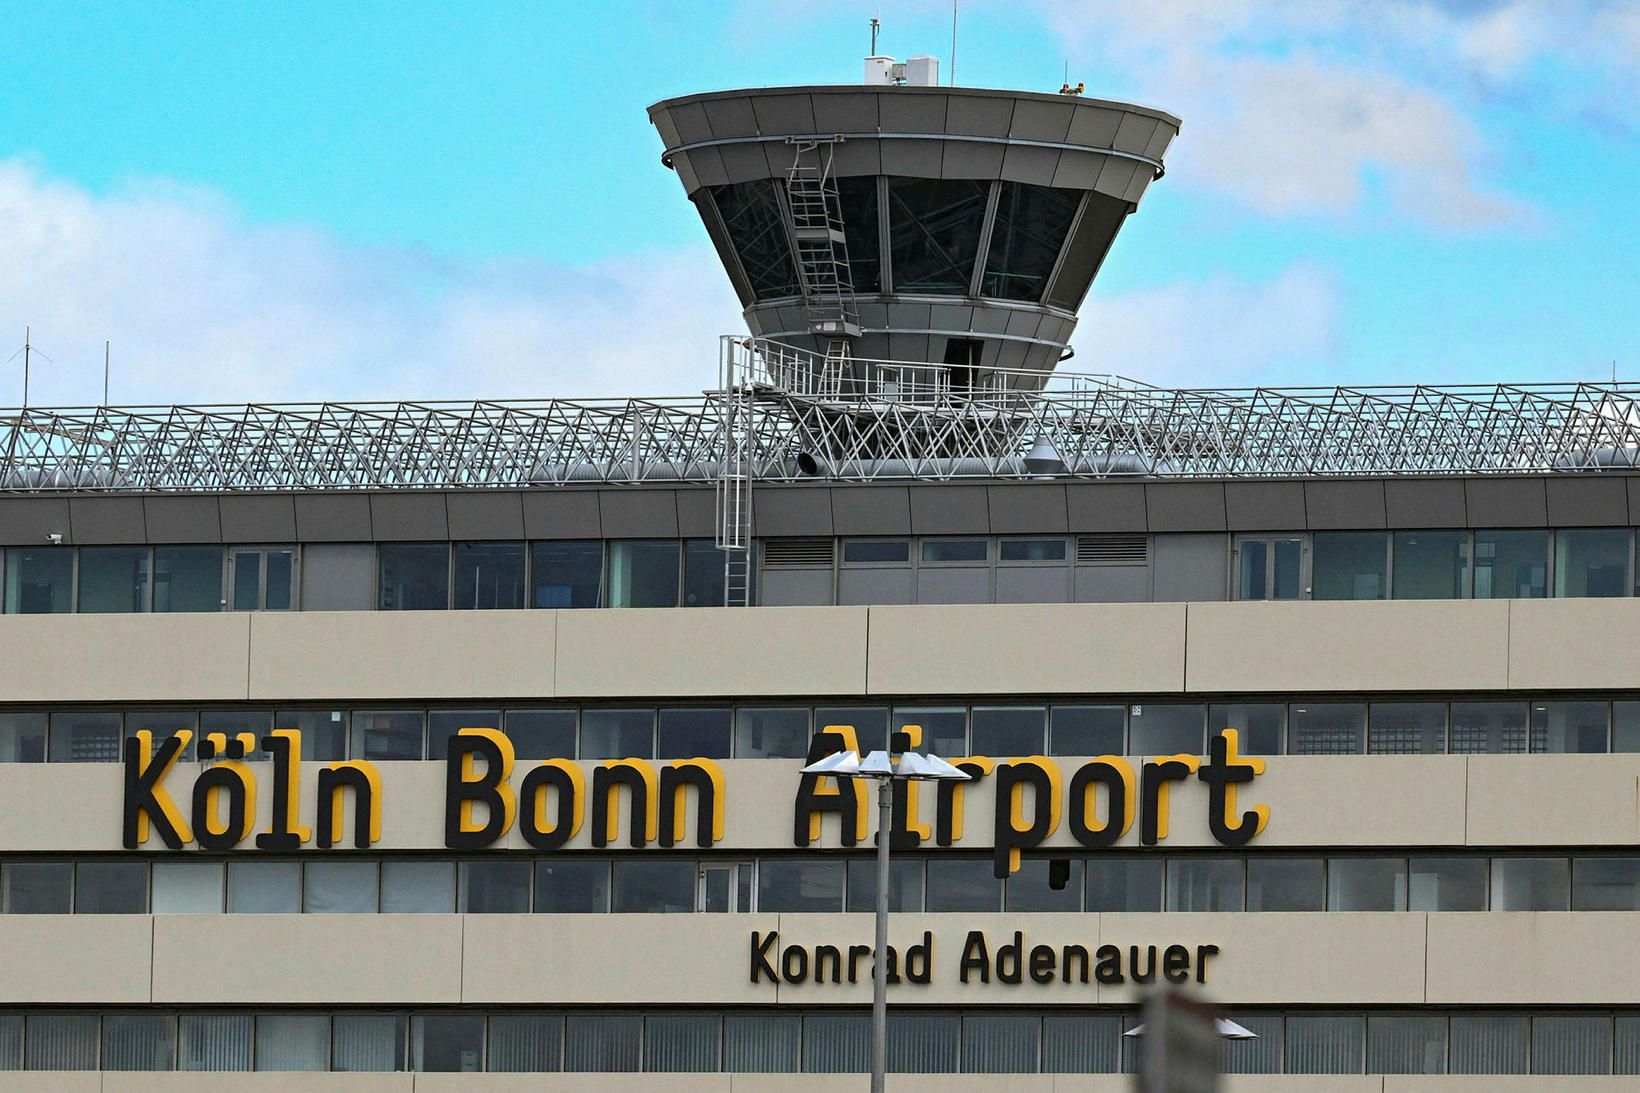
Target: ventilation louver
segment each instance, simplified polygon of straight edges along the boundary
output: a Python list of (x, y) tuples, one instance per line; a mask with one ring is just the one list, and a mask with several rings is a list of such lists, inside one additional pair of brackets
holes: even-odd
[(1077, 560), (1078, 564), (1103, 565), (1143, 565), (1148, 563), (1148, 539), (1146, 535), (1103, 534), (1099, 535), (1082, 535), (1077, 537)]
[(835, 541), (831, 539), (795, 539), (767, 539), (762, 541), (763, 565), (767, 568), (823, 568), (833, 566), (835, 555)]

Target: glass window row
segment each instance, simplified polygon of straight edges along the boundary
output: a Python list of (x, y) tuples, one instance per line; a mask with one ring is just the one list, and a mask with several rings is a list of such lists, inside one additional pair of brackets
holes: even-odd
[[(75, 1071), (639, 1072), (856, 1073), (868, 1069), (870, 1012), (854, 1008), (802, 1011), (768, 1008), (739, 1010), (571, 1011), (536, 1010), (203, 1012), (58, 1010), (0, 1013), (0, 1070)], [(1365, 1011), (1309, 1009), (1231, 1011), (1228, 1017), (1257, 1035), (1255, 1039), (1225, 1042), (1220, 1049), (1223, 1069), (1228, 1073), (1621, 1075), (1640, 1073), (1640, 1013), (1629, 1011), (1495, 1011), (1428, 1009)], [(889, 1011), (888, 1070), (901, 1073), (1131, 1073), (1137, 1068), (1142, 1041), (1124, 1034), (1140, 1023), (1137, 1013), (1120, 1010), (943, 1009), (898, 1007)]]
[(512, 739), (518, 759), (805, 758), (814, 733), (836, 725), (852, 727), (862, 748), (884, 749), (891, 732), (920, 726), (921, 750), (950, 758), (978, 754), (992, 757), (1205, 754), (1208, 739), (1227, 729), (1237, 729), (1243, 753), (1255, 755), (1640, 753), (1640, 699), (1405, 700), (1371, 701), (1324, 696), (1317, 700), (1287, 701), (1252, 698), (1220, 703), (1065, 701), (1048, 704), (1027, 699), (980, 704), (934, 700), (906, 704), (685, 706), (613, 705), (524, 708), (330, 707), (94, 708), (0, 707), (0, 762), (118, 762), (123, 740), (145, 728), (160, 740), (180, 731), (266, 734), (276, 727), (302, 730), (304, 759), (444, 760), (450, 738), (462, 728), (496, 728)]
[[(828, 854), (696, 858), (670, 854), (609, 857), (577, 855), (546, 857), (522, 854), (472, 859), (323, 856), (301, 860), (254, 856), (225, 860), (183, 856), (156, 861), (12, 859), (0, 863), (0, 911), (7, 914), (650, 913), (735, 912), (792, 913), (872, 912), (876, 905), (875, 861), (871, 857)], [(955, 852), (937, 855), (898, 855), (891, 865), (890, 909), (907, 912), (1038, 913), (1167, 912), (1411, 912), (1640, 911), (1640, 855), (1488, 855), (1471, 853), (1307, 855), (1145, 854), (1028, 856), (1006, 881), (996, 879), (990, 858)]]

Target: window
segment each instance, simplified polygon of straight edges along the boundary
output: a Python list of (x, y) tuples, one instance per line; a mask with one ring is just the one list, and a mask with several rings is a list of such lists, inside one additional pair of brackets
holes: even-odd
[(1395, 533), (1393, 540), (1393, 596), (1397, 599), (1454, 599), (1469, 597), (1470, 540), (1468, 531), (1413, 531)]
[(969, 1072), (1000, 1073), (1026, 1073), (1037, 1071), (1041, 1044), (1041, 1019), (1036, 1014), (999, 1013), (968, 1013), (963, 1016), (963, 1070)]
[(1488, 877), (1486, 861), (1476, 858), (1415, 858), (1410, 859), (1408, 869), (1408, 909), (1415, 912), (1436, 911), (1482, 911), (1486, 909)]
[(922, 293), (967, 296), (977, 256), (990, 184), (982, 181), (903, 178), (888, 178), (891, 266), (895, 292)]
[[(258, 742), (274, 727), (272, 711), (239, 709), (217, 710), (201, 710), (196, 721), (199, 733), (223, 732), (231, 737), (250, 732)], [(164, 725), (168, 735), (180, 728), (195, 728), (195, 720), (192, 711), (178, 711), (164, 715)], [(139, 728), (156, 728), (152, 712), (132, 710), (127, 715), (128, 733)], [(303, 759), (312, 759), (309, 742), (304, 736), (303, 745)], [(183, 756), (189, 757), (194, 753), (191, 743)], [(257, 754), (264, 754), (258, 745)], [(160, 733), (156, 731), (155, 736), (159, 739)]]
[(1277, 538), (1242, 538), (1236, 544), (1237, 598), (1242, 600), (1299, 599), (1304, 590), (1302, 540), (1296, 537)]
[(378, 865), (374, 862), (336, 860), (332, 861), (310, 861), (304, 864), (303, 913), (375, 913), (378, 909)]
[(987, 859), (935, 858), (926, 862), (927, 876), (926, 910), (930, 912), (995, 912), (1001, 909), (1001, 883), (994, 875), (992, 863)]
[(46, 750), (48, 717), (44, 712), (0, 712), (0, 762), (45, 762)]
[(154, 548), (153, 569), (153, 597), (152, 610), (156, 612), (215, 612), (223, 609), (223, 574), (224, 552), (222, 548), (210, 546), (159, 546)]
[(648, 1015), (644, 1021), (644, 1046), (643, 1069), (647, 1072), (690, 1072), (717, 1071), (719, 1066), (719, 1051), (722, 1034), (722, 1017), (716, 1014), (673, 1013)]
[(382, 913), (452, 913), (456, 906), (456, 871), (453, 863), (434, 861), (383, 861), (380, 866), (380, 904)]
[(463, 1014), (418, 1014), (413, 1017), (411, 1025), (412, 1067), (419, 1072), (477, 1073), (483, 1070), (484, 1020), (482, 1016)]
[(659, 710), (657, 759), (683, 759), (699, 757), (720, 759), (729, 757), (731, 748), (731, 711), (726, 708), (674, 709)]
[(1474, 595), (1476, 599), (1542, 598), (1547, 595), (1548, 532), (1544, 531), (1476, 531), (1474, 550)]
[(1527, 1072), (1527, 1047), (1529, 1042), (1528, 1017), (1514, 1014), (1483, 1014), (1453, 1013), (1449, 1020), (1449, 1071), (1454, 1074), (1523, 1074)]
[(499, 710), (481, 710), (432, 710), (427, 713), (428, 758), (434, 760), (445, 760), (449, 756), (450, 739), (463, 729), (480, 728), (500, 731), (502, 724), (502, 716)]
[(1236, 728), (1241, 753), (1252, 755), (1268, 755), (1281, 754), (1284, 747), (1287, 706), (1279, 703), (1260, 704), (1233, 704), (1213, 705), (1208, 708), (1208, 735), (1211, 740), (1227, 729)]
[(1036, 857), (1021, 860), (1020, 868), (1005, 881), (1005, 909), (1010, 912), (1074, 912), (1081, 909), (1084, 884), (1082, 859)]
[(1241, 859), (1211, 858), (1174, 858), (1167, 861), (1167, 911), (1242, 911), (1244, 906), (1244, 867)]
[(1359, 1074), (1363, 1072), (1363, 1020), (1361, 1014), (1291, 1014), (1286, 1021), (1286, 1072), (1292, 1074)]
[(301, 863), (294, 861), (250, 861), (234, 860), (227, 864), (227, 909), (229, 913), (273, 914), (296, 914), (301, 910)]
[(916, 750), (949, 758), (969, 755), (967, 739), (968, 712), (965, 706), (951, 707), (922, 707), (914, 708), (898, 707), (893, 712), (892, 731), (897, 733), (908, 726), (917, 726), (921, 728), (920, 744)]
[(460, 862), (460, 910), (464, 913), (527, 913), (530, 909), (530, 898), (533, 885), (531, 863), (527, 861), (482, 860)]
[(1610, 1074), (1613, 1048), (1611, 1018), (1602, 1015), (1562, 1014), (1537, 1014), (1532, 1019), (1532, 1073), (1543, 1075), (1562, 1074), (1571, 1075)]
[(575, 758), (578, 715), (575, 709), (546, 709), (542, 710), (507, 710), (504, 717), (505, 733), (514, 745), (516, 758), (535, 760), (558, 758)]
[[(921, 912), (924, 908), (925, 860), (908, 858), (891, 858), (889, 885), (890, 912)], [(847, 911), (869, 913), (876, 910), (877, 887), (876, 864), (874, 860), (850, 859), (847, 865)]]
[[(105, 1015), (102, 1020), (102, 1047), (100, 1068), (105, 1071), (169, 1071), (175, 1068), (176, 1042), (176, 1020), (172, 1015), (158, 1014), (126, 1013)], [(319, 1018), (326, 1028), (325, 1036), (328, 1042), (328, 1018)]]
[(1527, 735), (1527, 709), (1524, 703), (1500, 702), (1452, 703), (1449, 751), (1454, 754), (1519, 753), (1526, 751)]
[(1181, 754), (1204, 755), (1204, 706), (1136, 705), (1130, 708), (1129, 735), (1130, 752), (1147, 756)]
[(260, 1070), (311, 1072), (328, 1070), (331, 1032), (329, 1016), (323, 1015), (293, 1014), (262, 1014), (255, 1018), (255, 1069)]
[(989, 542), (983, 539), (924, 539), (921, 543), (921, 561), (927, 564), (954, 563), (983, 564), (989, 560)]
[(684, 584), (683, 607), (720, 607), (726, 605), (726, 552), (719, 549), (713, 540), (689, 540), (684, 542)]
[(242, 1014), (184, 1014), (179, 1019), (179, 1071), (249, 1071), (252, 1064), (252, 1017)]
[[(1612, 702), (1612, 752), (1632, 753), (1640, 750), (1640, 702), (1630, 701)], [(0, 732), (3, 732), (5, 714), (0, 714)]]
[(589, 708), (581, 712), (580, 758), (587, 759), (654, 758), (654, 709), (611, 709)]
[(1247, 860), (1247, 895), (1246, 910), (1251, 911), (1322, 911), (1325, 904), (1325, 862), (1318, 858), (1278, 858), (1253, 857)]
[(1368, 1016), (1366, 1071), (1371, 1074), (1441, 1074), (1446, 1072), (1447, 1043), (1447, 1020), (1441, 1015), (1377, 1013)]
[(419, 760), (423, 758), (424, 734), (423, 715), (421, 711), (383, 711), (361, 710), (351, 714), (351, 757), (375, 760)]
[(734, 1073), (789, 1073), (798, 1071), (802, 1018), (797, 1013), (759, 1012), (732, 1012), (725, 1014), (723, 1022), (723, 1070)]
[(556, 1072), (562, 1069), (563, 1052), (564, 1018), (557, 1014), (493, 1014), (488, 1020), (488, 1047), (486, 1071), (492, 1072), (529, 1073)]
[[(164, 711), (148, 710), (134, 710), (125, 717), (125, 736), (133, 739), (138, 731), (146, 730), (151, 733), (154, 747), (158, 747), (181, 731), (197, 731), (198, 721), (195, 711), (187, 710)], [(190, 741), (179, 755), (182, 760), (191, 761), (195, 756), (195, 741)]]
[(847, 564), (909, 564), (910, 556), (910, 543), (905, 540), (850, 540), (843, 543), (843, 561)]
[(1230, 1074), (1273, 1074), (1282, 1072), (1284, 1055), (1283, 1018), (1278, 1014), (1256, 1012), (1252, 1013), (1230, 1013), (1229, 1018), (1255, 1034), (1256, 1039), (1225, 1041), (1221, 1043), (1220, 1054), (1223, 1072)]
[(33, 614), (66, 613), (72, 610), (74, 550), (59, 546), (43, 548), (12, 548), (5, 551), (5, 613), (10, 614)]
[(1579, 858), (1572, 861), (1571, 909), (1575, 911), (1640, 911), (1640, 858)]
[(610, 550), (608, 605), (616, 608), (677, 607), (679, 602), (679, 569), (680, 543), (675, 540), (631, 540), (611, 542)]
[(1042, 1017), (1042, 1055), (1041, 1070), (1045, 1073), (1118, 1073), (1121, 1024), (1119, 1017), (1111, 1015), (1081, 1014), (1047, 1014)]
[(1574, 702), (1532, 702), (1530, 726), (1530, 748), (1532, 752), (1565, 753), (1597, 753), (1607, 751), (1607, 704), (1603, 702)]
[(728, 185), (712, 186), (707, 188), (754, 296), (759, 300), (796, 296), (799, 288), (783, 213), (772, 180), (760, 179)]
[(58, 711), (50, 714), (50, 759), (54, 762), (117, 762), (121, 760), (122, 721), (120, 713), (104, 711)]
[(450, 547), (442, 543), (386, 543), (378, 545), (378, 608), (384, 610), (442, 610), (449, 607), (450, 577)]
[(1399, 858), (1346, 858), (1333, 859), (1328, 866), (1328, 909), (1332, 911), (1401, 911), (1406, 909), (1406, 862)]
[(75, 865), (74, 911), (78, 914), (142, 914), (148, 911), (148, 865), (142, 862), (82, 862)]
[(95, 1071), (98, 1065), (98, 1017), (93, 1014), (30, 1014), (25, 1019), (26, 1069), (32, 1071), (54, 1070)]
[(674, 860), (662, 858), (617, 859), (613, 864), (613, 877), (611, 911), (620, 914), (643, 913), (692, 913), (695, 909), (697, 866), (693, 860)]
[(157, 861), (152, 866), (152, 914), (221, 913), (224, 909), (224, 864), (219, 862), (185, 861)]
[(848, 726), (854, 729), (859, 746), (864, 751), (885, 749), (887, 744), (888, 709), (884, 707), (817, 707), (814, 712), (813, 728), (817, 734), (832, 726)]
[(1055, 706), (1050, 709), (1049, 726), (1049, 750), (1051, 755), (1096, 757), (1109, 754), (1120, 755), (1125, 753), (1125, 712), (1121, 706)]
[(83, 613), (132, 613), (148, 611), (149, 575), (150, 556), (147, 547), (102, 547), (98, 548), (82, 548), (79, 552), (78, 610)]
[(868, 1014), (856, 1012), (811, 1012), (804, 1016), (802, 1044), (803, 1071), (809, 1073), (858, 1073), (869, 1070), (870, 1027)]
[(1629, 591), (1628, 560), (1631, 552), (1630, 533), (1627, 529), (1558, 530), (1555, 535), (1555, 597), (1622, 597)]
[(391, 1072), (405, 1069), (405, 1023), (402, 1017), (386, 1014), (346, 1014), (336, 1014), (333, 1020), (332, 1069), (336, 1071), (361, 1072)]
[(1367, 752), (1375, 754), (1441, 754), (1446, 752), (1446, 705), (1442, 703), (1371, 703)]
[(1017, 757), (1043, 754), (1045, 747), (1045, 724), (1046, 710), (1042, 707), (974, 707), (972, 714), (972, 752), (977, 755), (1004, 757)]
[(838, 178), (836, 182), (848, 256), (851, 286), (856, 293), (873, 294), (881, 291), (881, 254), (878, 212), (878, 178), (873, 175)]
[(1309, 703), (1292, 707), (1289, 748), (1290, 754), (1359, 754), (1363, 750), (1366, 710), (1364, 705), (1352, 703)]
[(1003, 181), (1000, 189), (980, 295), (1018, 301), (1040, 301), (1083, 197), (1080, 191)]
[(999, 561), (1021, 563), (1029, 562), (1064, 562), (1067, 558), (1067, 544), (1065, 539), (1000, 539), (999, 544)]
[(736, 721), (734, 755), (738, 758), (806, 758), (810, 738), (809, 709), (802, 707), (783, 708), (741, 708), (736, 711)]
[(1086, 859), (1086, 890), (1084, 907), (1087, 912), (1157, 912), (1162, 910), (1163, 863), (1160, 859), (1144, 857), (1109, 857), (1099, 856)]
[(1387, 534), (1379, 532), (1344, 532), (1340, 533), (1318, 533), (1313, 536), (1312, 582), (1314, 600), (1372, 600), (1385, 598), (1387, 591)]
[(454, 545), (454, 607), (458, 609), (516, 609), (525, 607), (524, 580), (525, 563), (524, 544), (516, 542), (462, 542)]
[(65, 862), (41, 862), (7, 861), (0, 873), (3, 883), (3, 906), (6, 914), (42, 914), (61, 915), (70, 913), (72, 905), (73, 864)]
[(595, 540), (542, 542), (532, 543), (531, 579), (532, 595), (531, 606), (537, 608), (595, 608), (600, 605), (603, 571), (603, 542)]
[(1491, 909), (1495, 911), (1566, 911), (1569, 907), (1569, 861), (1565, 858), (1542, 858), (1509, 857), (1491, 859)]
[(273, 610), (288, 610), (293, 606), (295, 554), (293, 548), (233, 548), (229, 554), (232, 609), (238, 611)]
[(303, 760), (326, 762), (347, 759), (348, 731), (347, 714), (342, 710), (310, 709), (277, 711), (275, 715), (275, 728), (294, 728), (302, 732)]
[(610, 909), (610, 863), (605, 860), (567, 860), (559, 859), (536, 862), (534, 909), (536, 913), (603, 913)]

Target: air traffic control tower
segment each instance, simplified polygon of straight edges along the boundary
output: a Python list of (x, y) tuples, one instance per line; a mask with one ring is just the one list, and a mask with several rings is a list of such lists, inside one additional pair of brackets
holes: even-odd
[[(865, 84), (736, 90), (684, 96), (659, 102), (648, 111), (667, 147), (662, 160), (674, 169), (697, 208), (736, 289), (752, 335), (836, 359), (887, 360), (1047, 374), (1065, 357), (1079, 307), (1127, 215), (1163, 170), (1162, 156), (1179, 129), (1179, 119), (1155, 109), (1071, 95), (939, 86), (933, 58), (914, 58), (899, 67), (886, 58), (867, 58)], [(1039, 384), (1029, 375), (1011, 379), (1009, 386)]]

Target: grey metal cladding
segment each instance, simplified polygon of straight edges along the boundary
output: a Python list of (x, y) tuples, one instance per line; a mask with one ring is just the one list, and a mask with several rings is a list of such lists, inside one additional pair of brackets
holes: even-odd
[(927, 334), (901, 334), (891, 333), (889, 337), (889, 359), (900, 361), (928, 361), (931, 339)]
[(1304, 483), (1298, 482), (1226, 482), (1225, 487), (1226, 516), (1229, 529), (1233, 531), (1300, 531), (1306, 529), (1306, 509)]
[(1160, 534), (1152, 539), (1152, 599), (1158, 602), (1195, 602), (1224, 600), (1227, 596), (1229, 559), (1227, 538), (1222, 535)]
[(674, 157), (674, 162), (686, 156), (700, 186), (714, 186), (723, 185), (728, 182), (728, 175), (724, 166), (720, 149), (716, 147), (701, 147), (686, 153), (680, 153)]
[(810, 96), (813, 114), (814, 131), (820, 133), (871, 133), (877, 131), (879, 123), (878, 106), (879, 94), (871, 92), (837, 92), (833, 93), (815, 93)]
[(989, 306), (981, 303), (975, 305), (973, 311), (972, 330), (977, 333), (1000, 334), (1007, 332), (1010, 317), (1012, 313), (1010, 309), (996, 306)]
[(1077, 106), (1073, 116), (1066, 142), (1093, 148), (1110, 148), (1124, 117), (1124, 112), (1111, 108), (1088, 104)]
[(680, 139), (669, 108), (657, 105), (650, 107), (649, 116), (660, 135), (664, 146), (669, 149), (679, 146), (683, 143)]
[(1121, 532), (1146, 532), (1148, 528), (1144, 485), (1140, 483), (1082, 483), (1066, 483), (1068, 531), (1075, 533)]
[(70, 519), (73, 530), (73, 542), (80, 544), (137, 544), (147, 542), (144, 508), (141, 497), (96, 496), (71, 498), (69, 504)]
[(834, 149), (832, 163), (833, 173), (840, 177), (882, 174), (880, 142), (876, 140), (854, 140), (843, 142)]
[(591, 489), (545, 489), (525, 492), (522, 501), (525, 536), (530, 539), (572, 540), (577, 539), (601, 539), (603, 535), (600, 513), (599, 491)]
[(689, 153), (678, 153), (673, 156), (672, 163), (673, 168), (686, 193), (693, 194), (703, 185), (698, 176), (689, 157)]
[(716, 521), (715, 490), (711, 488), (679, 488), (675, 494), (679, 535), (684, 538), (715, 538), (717, 531)]
[(1177, 130), (1170, 124), (1165, 122), (1159, 122), (1151, 138), (1142, 153), (1148, 158), (1158, 160), (1163, 159), (1168, 147), (1177, 134)]
[(909, 486), (909, 497), (912, 534), (937, 535), (961, 534), (988, 535), (990, 531), (987, 487), (979, 485)]
[(1385, 528), (1387, 523), (1384, 489), (1382, 480), (1307, 481), (1304, 486), (1307, 523), (1310, 530), (1347, 530)]
[(512, 491), (462, 491), (445, 494), (450, 539), (458, 540), (515, 540), (524, 538), (524, 526), (522, 494)]
[(218, 498), (222, 541), (229, 543), (287, 543), (298, 541), (295, 500), (291, 495), (270, 494), (266, 495), (224, 495)]
[(0, 497), (0, 545), (46, 545), (53, 534), (62, 535), (64, 544), (73, 543), (69, 499), (62, 497)]
[(1065, 143), (1076, 107), (1067, 101), (1051, 102), (1021, 99), (1015, 103), (1009, 135), (1014, 138)]
[(445, 494), (441, 493), (375, 493), (369, 495), (373, 538), (379, 541), (449, 540), (450, 536)]
[(1057, 171), (1060, 153), (1058, 149), (1023, 145), (1010, 145), (1006, 150), (1000, 175), (1004, 180), (1042, 186), (1051, 185)]
[(1467, 526), (1464, 481), (1457, 479), (1390, 479), (1385, 482), (1386, 515), (1388, 527), (1398, 529), (1462, 528)]
[(750, 99), (760, 132), (765, 135), (810, 134), (816, 132), (814, 112), (809, 94), (758, 94)]
[(879, 142), (883, 174), (927, 178), (941, 178), (943, 150), (947, 142), (939, 140), (884, 140)]
[(745, 98), (730, 97), (706, 100), (701, 104), (704, 110), (706, 121), (714, 138), (719, 139), (754, 136), (758, 135), (758, 123), (750, 102)]
[(770, 174), (768, 162), (761, 147), (756, 144), (735, 144), (723, 146), (719, 149), (726, 178), (732, 183), (768, 178)]
[(929, 93), (913, 92), (908, 94), (900, 93), (879, 95), (879, 124), (882, 132), (929, 133), (942, 133), (946, 131), (947, 95), (942, 93)]
[(1000, 137), (1006, 137), (1009, 133), (1015, 109), (1015, 100), (1006, 97), (968, 96), (957, 92), (950, 95), (945, 117), (944, 131), (953, 134)]
[(1159, 119), (1128, 112), (1123, 118), (1112, 141), (1112, 146), (1115, 150), (1142, 155), (1160, 123)]
[(973, 325), (974, 307), (966, 305), (935, 304), (930, 307), (930, 319), (929, 326), (933, 329), (945, 331), (969, 331)]
[(1636, 517), (1640, 517), (1640, 476), (1630, 476), (1626, 478), (1628, 490), (1629, 509)]
[(671, 108), (670, 118), (677, 135), (679, 143), (685, 145), (710, 140), (713, 135), (703, 105), (697, 101), (693, 103), (679, 103)]
[(1065, 533), (1068, 528), (1068, 514), (1065, 488), (1063, 484), (1025, 484), (993, 485), (988, 487), (988, 505), (991, 531), (995, 534)]
[(1061, 150), (1052, 184), (1055, 188), (1086, 190), (1094, 189), (1107, 157), (1098, 153)]
[(760, 487), (754, 491), (752, 507), (754, 528), (757, 535), (769, 537), (828, 537), (834, 535), (834, 527), (830, 489), (824, 486), (807, 486)]
[(149, 496), (144, 499), (145, 527), (148, 541), (155, 543), (218, 543), (223, 541), (218, 497), (208, 496)]
[(941, 169), (943, 178), (993, 180), (999, 178), (1006, 146), (995, 143), (980, 143), (958, 140), (951, 140), (944, 143), (944, 155)]
[(1546, 483), (1547, 517), (1550, 525), (1556, 527), (1626, 526), (1630, 523), (1627, 489), (1624, 479), (1599, 475), (1549, 478)]
[(373, 539), (370, 499), (368, 494), (304, 494), (296, 495), (294, 502), (297, 536), (303, 542), (330, 542), (369, 541)]
[(892, 330), (926, 330), (931, 328), (931, 307), (929, 303), (910, 302), (904, 303), (890, 302), (888, 306), (888, 314), (887, 327)]
[(675, 538), (679, 535), (675, 490), (667, 489), (615, 488), (598, 490), (600, 519), (604, 537), (612, 539)]
[(1490, 528), (1547, 527), (1547, 503), (1545, 486), (1542, 478), (1478, 478), (1465, 480), (1467, 521), (1470, 527)]
[(1014, 309), (1009, 312), (1006, 333), (1015, 337), (1033, 338), (1038, 336), (1043, 317), (1042, 313), (1032, 310)]
[(1148, 167), (1131, 160), (1114, 157), (1107, 157), (1094, 187), (1098, 192), (1124, 201), (1135, 172), (1139, 170), (1149, 171)]
[(908, 489), (904, 486), (836, 486), (831, 491), (832, 516), (836, 536), (909, 535), (911, 526)]
[(1152, 532), (1222, 531), (1227, 530), (1224, 484), (1216, 482), (1159, 482), (1145, 484), (1148, 529)]

